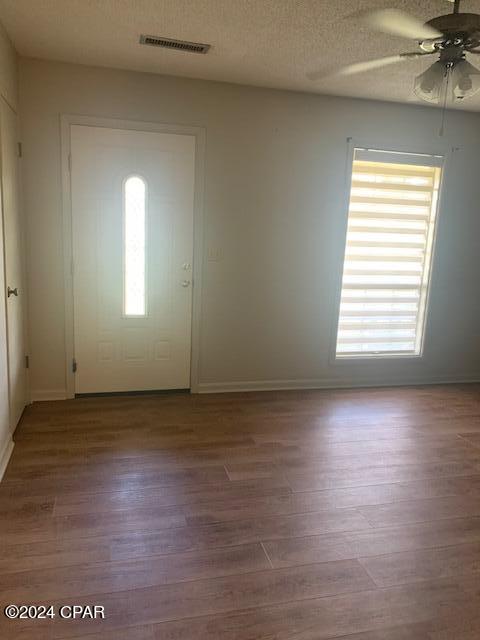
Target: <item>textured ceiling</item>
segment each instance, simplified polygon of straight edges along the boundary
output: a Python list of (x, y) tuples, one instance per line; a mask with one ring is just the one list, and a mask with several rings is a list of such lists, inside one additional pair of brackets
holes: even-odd
[[(287, 89), (398, 101), (412, 101), (412, 79), (429, 64), (422, 60), (410, 61), (355, 76), (312, 82), (305, 77), (307, 71), (319, 67), (328, 70), (353, 62), (416, 49), (416, 43), (396, 37), (374, 34), (347, 16), (361, 9), (391, 7), (403, 9), (424, 20), (452, 11), (452, 5), (445, 0), (243, 0), (0, 0), (0, 18), (21, 55), (70, 62)], [(141, 33), (210, 43), (213, 49), (205, 56), (138, 45), (138, 40)], [(480, 0), (462, 0), (462, 11), (480, 13)], [(462, 108), (480, 111), (480, 96), (462, 103)]]

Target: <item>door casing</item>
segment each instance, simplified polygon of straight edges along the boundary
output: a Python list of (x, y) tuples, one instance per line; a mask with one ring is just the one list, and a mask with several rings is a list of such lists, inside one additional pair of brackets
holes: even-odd
[(60, 118), (63, 227), (64, 260), (65, 324), (65, 364), (66, 398), (75, 398), (75, 375), (72, 367), (75, 358), (74, 331), (73, 248), (72, 217), (71, 182), (70, 168), (71, 164), (71, 143), (70, 130), (72, 125), (155, 132), (194, 136), (196, 142), (193, 229), (192, 302), (192, 325), (190, 387), (191, 393), (197, 393), (199, 384), (199, 362), (200, 350), (203, 232), (204, 165), (206, 130), (200, 127), (148, 122), (63, 114)]

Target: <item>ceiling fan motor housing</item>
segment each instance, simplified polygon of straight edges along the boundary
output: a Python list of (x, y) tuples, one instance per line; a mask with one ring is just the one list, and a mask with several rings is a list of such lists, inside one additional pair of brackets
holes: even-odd
[[(420, 45), (422, 49), (429, 52), (440, 51), (444, 51), (450, 49), (461, 48), (466, 50), (473, 49), (480, 46), (480, 15), (469, 13), (454, 13), (437, 17), (430, 20), (425, 24), (444, 34), (444, 37), (421, 41)], [(453, 59), (458, 57), (451, 51)]]

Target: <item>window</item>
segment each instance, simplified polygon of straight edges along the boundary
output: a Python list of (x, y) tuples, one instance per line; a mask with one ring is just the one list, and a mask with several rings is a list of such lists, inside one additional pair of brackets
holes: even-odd
[(145, 238), (146, 234), (146, 183), (141, 177), (131, 176), (124, 182), (124, 316), (146, 316), (146, 286), (145, 282), (146, 264)]
[(336, 348), (336, 358), (375, 356), (421, 355), (438, 198), (443, 159), (439, 156), (397, 153), (362, 149), (354, 149), (347, 232)]

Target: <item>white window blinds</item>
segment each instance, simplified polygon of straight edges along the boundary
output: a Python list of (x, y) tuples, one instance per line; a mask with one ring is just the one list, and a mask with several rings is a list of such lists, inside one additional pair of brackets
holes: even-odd
[(347, 233), (336, 349), (336, 357), (420, 355), (422, 350), (423, 334), (434, 234), (434, 229), (443, 158), (434, 156), (355, 149), (352, 172)]

